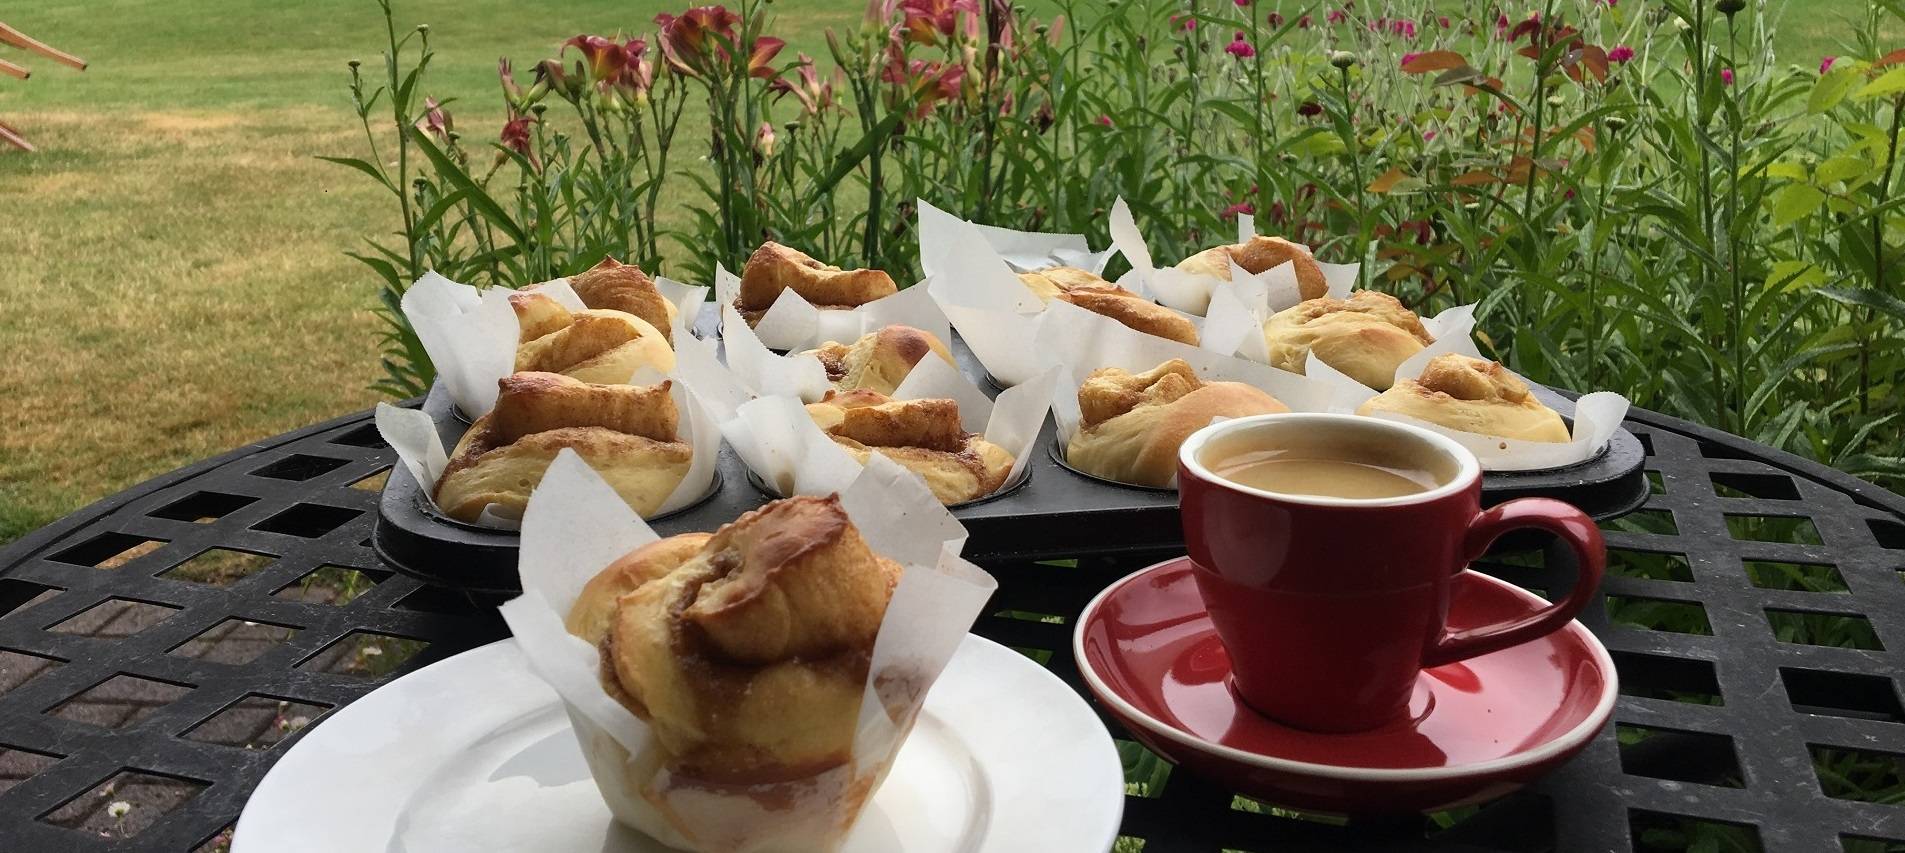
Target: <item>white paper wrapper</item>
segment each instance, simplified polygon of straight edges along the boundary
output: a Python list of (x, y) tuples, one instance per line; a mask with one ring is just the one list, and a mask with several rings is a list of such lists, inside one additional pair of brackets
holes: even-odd
[[(755, 338), (768, 348), (793, 352), (812, 348), (830, 340), (848, 343), (888, 325), (907, 325), (927, 331), (950, 344), (951, 325), (924, 287), (914, 286), (849, 310), (817, 308), (790, 288), (784, 290), (751, 330)], [(737, 314), (730, 320), (728, 313), (739, 291), (739, 278), (722, 267), (716, 266), (716, 291), (722, 307), (722, 336), (727, 337), (736, 324), (745, 326)]]
[[(1191, 315), (1207, 316), (1216, 293), (1230, 286), (1244, 290), (1238, 301), (1246, 305), (1265, 303), (1274, 306), (1272, 312), (1295, 305), (1300, 299), (1294, 269), (1287, 263), (1255, 275), (1248, 273), (1232, 262), (1230, 282), (1214, 276), (1182, 272), (1174, 267), (1157, 267), (1126, 203), (1120, 197), (1111, 211), (1109, 226), (1113, 244), (1131, 263), (1133, 269), (1118, 282), (1129, 289), (1148, 294), (1163, 305)], [(1357, 279), (1360, 265), (1317, 262), (1329, 286), (1329, 294), (1338, 297), (1347, 294)], [(1238, 243), (1244, 242), (1255, 236), (1254, 217), (1239, 215)]]
[[(1115, 247), (1092, 253), (1085, 235), (1020, 231), (975, 223), (975, 228), (990, 248), (1016, 272), (1031, 272), (1058, 266), (1067, 266), (1085, 270), (1095, 275), (1101, 275), (1106, 264), (1116, 252)], [(933, 271), (922, 253), (922, 264), (929, 277)], [(921, 200), (922, 210), (926, 204)]]
[[(689, 470), (657, 511), (657, 515), (680, 509), (707, 494), (713, 480), (721, 440), (720, 419), (691, 389), (692, 382), (679, 365), (667, 378), (650, 368), (640, 368), (630, 380), (631, 384), (650, 385), (672, 378), (670, 394), (679, 412), (678, 437), (693, 448)], [(432, 417), (422, 411), (378, 403), (375, 419), (380, 435), (399, 455), (401, 461), (416, 479), (425, 495), (432, 495), (447, 463), (447, 453)], [(491, 504), (482, 511), (476, 524), (503, 529), (516, 529), (521, 521), (506, 509)], [(704, 343), (689, 337), (683, 342), (694, 346)]]
[[(1562, 467), (1583, 462), (1599, 453), (1620, 426), (1631, 403), (1623, 395), (1602, 390), (1582, 396), (1576, 403), (1570, 442), (1558, 443), (1525, 441), (1454, 430), (1399, 413), (1379, 412), (1372, 416), (1421, 426), (1452, 438), (1475, 454), (1486, 471), (1527, 471)], [(1423, 323), (1437, 341), (1401, 364), (1394, 375), (1397, 381), (1418, 377), (1431, 359), (1450, 352), (1480, 358), (1471, 337), (1473, 305), (1449, 309)], [(1329, 411), (1352, 413), (1378, 392), (1336, 370), (1311, 353), (1306, 364), (1306, 373), (1330, 390)]]
[(1132, 330), (1109, 318), (1066, 303), (1054, 303), (1036, 344), (1038, 349), (1062, 364), (1063, 377), (1055, 384), (1051, 403), (1060, 447), (1066, 446), (1079, 429), (1081, 416), (1077, 398), (1078, 389), (1092, 371), (1113, 366), (1134, 372), (1148, 371), (1173, 358), (1184, 359), (1205, 381), (1231, 381), (1249, 384), (1270, 394), (1294, 411), (1328, 411), (1332, 403), (1331, 389), (1305, 376)]
[[(813, 422), (799, 399), (784, 395), (764, 396), (742, 405), (720, 426), (730, 445), (755, 474), (780, 495), (825, 494), (837, 491), (858, 477), (862, 466)], [(1027, 466), (1061, 371), (1055, 365), (1030, 381), (1000, 393), (993, 401), (943, 359), (923, 358), (892, 395), (893, 400), (950, 398), (958, 403), (963, 427), (1010, 452), (1016, 460), (1006, 482), (1015, 480)]]
[(832, 388), (824, 367), (815, 355), (791, 352), (784, 356), (772, 352), (745, 323), (731, 303), (719, 307), (723, 322), (723, 339), (726, 349), (726, 366), (737, 382), (753, 396), (769, 394), (785, 394), (809, 402), (816, 401)]
[(657, 275), (653, 280), (660, 294), (677, 308), (674, 324), (670, 331), (671, 339), (678, 348), (682, 341), (693, 336), (693, 326), (710, 288), (706, 286), (690, 285)]
[[(488, 412), (495, 404), (497, 381), (513, 372), (520, 327), (507, 298), (516, 291), (499, 286), (480, 291), (472, 286), (456, 283), (432, 271), (419, 278), (405, 293), (400, 304), (457, 408), (472, 420)], [(584, 310), (584, 305), (564, 279), (546, 284), (541, 290), (572, 311)]]
[(808, 779), (742, 788), (706, 786), (672, 775), (648, 726), (602, 689), (599, 650), (567, 632), (563, 623), (585, 583), (613, 560), (657, 538), (577, 456), (566, 451), (559, 456), (532, 497), (525, 517), (519, 564), (525, 594), (500, 608), (531, 666), (562, 697), (597, 786), (617, 820), (674, 848), (727, 851), (825, 851), (837, 848), (881, 780), (913, 724), (927, 693), (994, 589), (997, 581), (959, 556), (965, 531), (912, 475), (885, 459), (874, 460), (841, 494), (843, 506), (871, 547), (905, 566), (874, 645), (850, 763)]

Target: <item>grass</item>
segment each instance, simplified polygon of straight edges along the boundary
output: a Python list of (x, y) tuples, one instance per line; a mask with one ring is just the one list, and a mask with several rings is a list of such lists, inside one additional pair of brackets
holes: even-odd
[[(9, 541), (89, 502), (156, 474), (257, 439), (369, 405), (377, 397), (365, 388), (376, 376), (372, 280), (342, 253), (393, 220), (382, 199), (362, 177), (312, 158), (359, 151), (343, 86), (345, 59), (377, 62), (380, 20), (371, 0), (44, 0), (5, 11), (7, 22), (92, 61), (83, 75), (34, 58), (32, 81), (0, 80), (0, 117), (42, 146), (36, 155), (0, 154), (0, 258), (0, 399), (6, 400), (9, 428), (0, 434), (0, 542)], [(440, 55), (427, 91), (466, 99), (452, 106), (459, 130), (475, 140), (493, 136), (503, 117), (493, 78), (495, 58), (511, 54), (522, 70), (576, 32), (643, 32), (656, 12), (686, 4), (653, 0), (576, 0), (526, 5), (499, 0), (400, 0), (401, 19), (429, 23)], [(1862, 0), (1775, 0), (1784, 54), (1801, 65), (1838, 50), (1832, 43)], [(825, 28), (853, 26), (865, 4), (859, 0), (780, 0), (776, 31), (796, 48), (819, 53)]]

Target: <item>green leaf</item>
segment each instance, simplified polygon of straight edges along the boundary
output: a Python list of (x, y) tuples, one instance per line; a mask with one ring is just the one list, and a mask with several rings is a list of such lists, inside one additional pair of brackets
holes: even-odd
[(416, 220), (415, 229), (418, 233), (423, 233), (428, 231), (453, 207), (464, 200), (466, 196), (466, 192), (460, 189), (441, 197), (423, 216)]
[[(1787, 161), (1770, 163), (1765, 170), (1766, 176), (1804, 182), (1809, 178), (1806, 166), (1802, 163)], [(1743, 175), (1750, 174), (1750, 166), (1742, 170)]]
[(371, 177), (387, 189), (396, 192), (395, 187), (381, 171), (371, 164), (361, 159), (324, 156), (318, 156), (317, 159), (357, 170)]
[(1816, 171), (1817, 181), (1822, 184), (1828, 184), (1846, 181), (1863, 176), (1872, 170), (1873, 163), (1863, 158), (1850, 156), (1836, 156), (1820, 164)]
[(1905, 92), (1905, 65), (1895, 68), (1867, 84), (1858, 91), (1856, 98), (1865, 99), (1892, 95), (1901, 92)]
[(1813, 213), (1826, 199), (1825, 193), (1810, 184), (1794, 183), (1784, 187), (1772, 198), (1772, 215), (1775, 226), (1783, 228)]
[(1813, 114), (1819, 114), (1830, 110), (1839, 104), (1851, 91), (1860, 78), (1859, 71), (1851, 67), (1846, 67), (1822, 75), (1815, 84), (1808, 98), (1807, 111)]
[(883, 145), (903, 120), (906, 115), (901, 111), (894, 111), (870, 128), (853, 147), (841, 153), (828, 172), (809, 192), (816, 196), (828, 192), (873, 152), (878, 146)]
[(525, 232), (494, 199), (489, 196), (465, 171), (432, 143), (427, 134), (413, 126), (406, 130), (413, 142), (429, 159), (440, 176), (463, 192), (470, 204), (483, 214), (489, 224), (508, 235), (514, 242), (525, 242)]
[(1825, 273), (1815, 264), (1807, 261), (1793, 260), (1783, 260), (1773, 264), (1766, 278), (1765, 285), (1770, 289), (1775, 288), (1788, 292), (1822, 286), (1826, 280)]
[(1818, 292), (1834, 300), (1848, 305), (1871, 308), (1890, 315), (1901, 321), (1905, 321), (1905, 300), (1870, 289), (1840, 288), (1820, 288)]

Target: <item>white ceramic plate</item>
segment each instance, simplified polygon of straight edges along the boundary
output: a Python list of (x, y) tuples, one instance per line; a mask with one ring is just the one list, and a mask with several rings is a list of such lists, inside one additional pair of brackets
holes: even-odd
[[(504, 640), (452, 657), (388, 684), (334, 714), (304, 736), (266, 775), (247, 804), (235, 831), (232, 853), (503, 853), (645, 853), (670, 849), (614, 822), (598, 794), (555, 692), (530, 672), (514, 641)], [(1116, 839), (1123, 806), (1122, 766), (1108, 733), (1081, 697), (1044, 669), (1008, 647), (968, 634), (929, 694), (921, 716), (888, 777), (846, 841), (843, 853), (1003, 853), (1007, 851), (1107, 851)]]

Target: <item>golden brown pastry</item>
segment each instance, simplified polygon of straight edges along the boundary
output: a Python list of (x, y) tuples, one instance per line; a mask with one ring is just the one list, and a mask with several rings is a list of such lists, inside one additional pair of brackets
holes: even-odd
[(1021, 281), (1045, 302), (1058, 299), (1111, 318), (1131, 329), (1195, 346), (1199, 341), (1196, 326), (1187, 318), (1167, 308), (1084, 270), (1070, 267), (1056, 267), (1043, 270), (1017, 274)]
[(785, 498), (746, 514), (712, 534), (686, 534), (654, 542), (624, 556), (587, 583), (568, 616), (568, 630), (601, 649), (603, 687), (651, 727), (670, 773), (718, 784), (753, 784), (803, 779), (849, 761), (875, 640), (902, 567), (870, 550), (835, 496)]
[(841, 390), (867, 389), (886, 395), (892, 394), (919, 361), (929, 353), (937, 354), (949, 364), (954, 364), (953, 357), (943, 342), (930, 332), (903, 325), (890, 325), (863, 336), (850, 345), (830, 341), (809, 352), (820, 360), (835, 388)]
[(891, 278), (884, 271), (867, 269), (848, 270), (825, 264), (798, 250), (770, 241), (762, 244), (745, 263), (735, 306), (750, 327), (758, 322), (785, 289), (791, 288), (804, 299), (819, 308), (849, 309), (898, 292)]
[(681, 482), (691, 463), (692, 447), (677, 436), (679, 416), (666, 381), (658, 385), (592, 384), (555, 373), (524, 372), (501, 379), (495, 409), (475, 422), (460, 440), (436, 486), (434, 497), (446, 515), (469, 523), (477, 520), (485, 506), (494, 504), (519, 514), (540, 478), (562, 448), (574, 449), (640, 516), (654, 513)]
[(956, 504), (988, 495), (1003, 486), (1015, 461), (1011, 453), (979, 436), (964, 432), (956, 401), (945, 399), (894, 400), (872, 390), (831, 391), (820, 401), (805, 407), (818, 426), (863, 465), (874, 450), (922, 476), (941, 504)]
[(1169, 487), (1176, 473), (1178, 449), (1186, 438), (1215, 419), (1286, 412), (1290, 409), (1268, 393), (1241, 382), (1203, 382), (1186, 361), (1174, 358), (1149, 371), (1137, 374), (1118, 368), (1102, 368), (1090, 374), (1077, 392), (1081, 411), (1080, 428), (1067, 445), (1067, 462), (1078, 470), (1116, 481), (1158, 487)]
[(1391, 411), (1459, 431), (1536, 442), (1565, 443), (1572, 439), (1563, 418), (1534, 397), (1527, 385), (1497, 362), (1451, 353), (1430, 360), (1418, 379), (1405, 379), (1358, 407), (1357, 415)]
[(1175, 265), (1178, 270), (1189, 273), (1214, 276), (1225, 281), (1231, 280), (1230, 260), (1235, 260), (1238, 266), (1253, 275), (1260, 274), (1285, 262), (1292, 263), (1301, 297), (1306, 300), (1327, 296), (1328, 285), (1321, 268), (1307, 248), (1281, 238), (1258, 235), (1243, 243), (1213, 247), (1186, 258)]
[(1263, 332), (1272, 366), (1301, 374), (1312, 350), (1325, 363), (1363, 384), (1378, 390), (1386, 390), (1393, 384), (1396, 367), (1434, 341), (1415, 314), (1390, 295), (1371, 291), (1356, 291), (1346, 299), (1321, 298), (1308, 300), (1271, 316), (1264, 323)]
[(652, 367), (663, 374), (674, 370), (675, 356), (663, 333), (640, 317), (617, 310), (592, 308), (572, 313), (547, 295), (531, 291), (512, 294), (508, 299), (516, 314), (521, 332), (514, 369), (518, 372), (529, 371), (559, 373), (592, 383), (626, 383), (639, 367)]
[[(679, 312), (675, 305), (664, 297), (651, 278), (635, 265), (623, 264), (613, 257), (605, 257), (597, 265), (582, 273), (568, 277), (569, 285), (587, 308), (616, 310), (639, 317), (660, 332), (664, 340), (672, 344), (672, 325)], [(542, 285), (524, 288), (524, 292), (533, 292)]]

